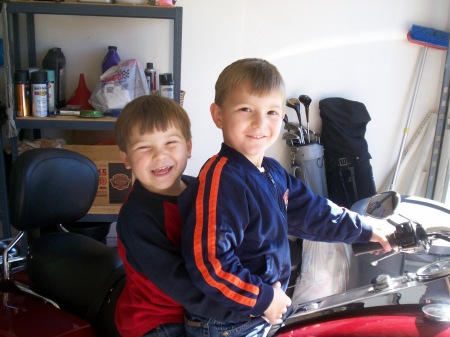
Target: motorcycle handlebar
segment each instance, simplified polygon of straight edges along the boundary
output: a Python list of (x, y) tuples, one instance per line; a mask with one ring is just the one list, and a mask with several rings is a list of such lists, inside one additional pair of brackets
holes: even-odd
[(371, 253), (373, 253), (377, 251), (382, 251), (383, 247), (380, 243), (376, 242), (370, 242), (366, 243), (356, 243), (352, 244), (352, 247), (354, 255), (357, 256), (364, 254)]
[[(421, 224), (402, 215), (391, 222), (390, 217), (396, 209), (400, 199), (397, 193), (389, 191), (373, 196), (366, 205), (364, 213), (361, 210), (361, 204), (355, 204), (353, 210), (359, 213), (374, 217), (381, 214), (380, 219), (387, 219), (392, 225), (396, 225), (394, 233), (387, 235), (387, 239), (395, 252), (399, 252), (414, 253), (421, 250), (428, 251), (434, 240), (438, 239), (442, 239), (450, 242), (450, 232), (449, 227), (444, 225), (432, 226), (423, 227)], [(383, 251), (381, 244), (372, 242), (367, 243), (362, 243), (352, 244), (353, 252), (355, 256), (379, 251)], [(442, 212), (450, 215), (450, 209), (444, 206), (438, 206), (434, 207), (429, 203), (425, 202), (423, 206), (444, 211)]]
[[(369, 253), (373, 253), (378, 251), (382, 251), (384, 250), (382, 245), (378, 242), (369, 242), (367, 243), (356, 243), (352, 244), (353, 253), (357, 256), (360, 255)], [(391, 248), (395, 250), (399, 247), (399, 243), (398, 243), (394, 234), (391, 234), (386, 237), (391, 246)]]

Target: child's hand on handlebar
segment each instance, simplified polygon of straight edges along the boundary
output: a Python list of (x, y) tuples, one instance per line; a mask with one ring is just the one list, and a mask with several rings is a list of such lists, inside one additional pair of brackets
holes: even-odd
[(393, 249), (390, 244), (387, 238), (387, 235), (392, 234), (395, 229), (392, 225), (388, 223), (384, 220), (377, 220), (372, 222), (372, 229), (373, 231), (372, 236), (370, 240), (372, 242), (377, 242), (381, 244), (383, 246), (384, 252), (388, 252), (392, 250)]

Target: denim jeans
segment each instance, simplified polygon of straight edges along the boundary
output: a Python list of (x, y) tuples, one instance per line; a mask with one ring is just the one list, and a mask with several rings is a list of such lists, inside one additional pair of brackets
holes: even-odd
[(142, 336), (143, 337), (186, 337), (185, 329), (183, 324), (164, 324), (154, 329)]
[(190, 314), (186, 314), (185, 323), (186, 336), (191, 337), (262, 337), (266, 336), (270, 329), (271, 325), (264, 320), (263, 318), (259, 317), (252, 318), (247, 321), (229, 323), (225, 322), (221, 322)]

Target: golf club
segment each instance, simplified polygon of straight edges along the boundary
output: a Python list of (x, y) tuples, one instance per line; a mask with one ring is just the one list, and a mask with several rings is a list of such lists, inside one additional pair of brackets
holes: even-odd
[(312, 99), (307, 95), (300, 95), (298, 100), (303, 104), (305, 108), (305, 112), (307, 124), (307, 131), (308, 143), (310, 142), (309, 127), (309, 107), (312, 101)]
[(291, 148), (294, 147), (299, 147), (300, 145), (300, 143), (298, 139), (287, 139), (286, 141), (286, 145)]
[[(299, 121), (299, 125), (300, 127), (302, 126), (300, 108), (300, 101), (296, 98), (291, 98), (287, 100), (286, 105), (287, 106), (293, 109), (296, 113)], [(302, 144), (306, 143), (305, 142), (302, 131), (301, 133), (300, 131), (300, 143)]]
[(294, 145), (294, 141), (291, 139), (285, 141), (287, 146), (289, 147), (293, 147)]
[(282, 139), (285, 140), (298, 139), (301, 137), (295, 133), (291, 132), (286, 132), (282, 135)]
[(300, 134), (301, 129), (300, 126), (298, 124), (290, 122), (286, 123), (285, 122), (284, 128), (285, 130), (290, 131), (295, 131), (299, 136)]
[(315, 142), (319, 144), (320, 144), (320, 134), (317, 134), (315, 131), (311, 130), (310, 131), (310, 135), (313, 135), (315, 139)]
[(291, 108), (296, 112), (300, 127), (302, 125), (301, 121), (300, 106), (300, 101), (296, 98), (289, 98), (286, 103), (286, 107), (287, 106)]

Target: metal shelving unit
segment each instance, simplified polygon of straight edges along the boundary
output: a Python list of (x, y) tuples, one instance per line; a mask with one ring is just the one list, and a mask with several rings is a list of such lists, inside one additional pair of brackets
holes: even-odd
[[(8, 14), (11, 50), (11, 62), (13, 69), (22, 69), (21, 60), (21, 27), (19, 23), (19, 14), (26, 15), (26, 30), (28, 61), (27, 67), (33, 67), (37, 66), (36, 58), (35, 25), (34, 15), (38, 14), (49, 15), (68, 15), (137, 18), (171, 20), (173, 24), (173, 51), (172, 56), (174, 84), (174, 99), (180, 103), (181, 63), (182, 39), (182, 19), (183, 11), (182, 7), (168, 7), (144, 5), (130, 5), (98, 3), (60, 2), (46, 1), (5, 1)], [(34, 130), (49, 129), (80, 130), (114, 130), (115, 118), (106, 118), (90, 119), (72, 118), (65, 116), (43, 118), (27, 117), (15, 118), (17, 128)], [(9, 224), (9, 215), (6, 189), (0, 189), (0, 203), (4, 234), (10, 233)], [(96, 214), (89, 214), (80, 221), (91, 221), (95, 222), (114, 221), (117, 216), (117, 208), (112, 207), (110, 213), (100, 212)], [(17, 156), (17, 138), (12, 138), (11, 142), (13, 161)], [(0, 172), (5, 172), (4, 167)], [(2, 136), (0, 127), (0, 138)]]
[(23, 129), (47, 129), (70, 130), (113, 130), (115, 124), (116, 118), (112, 117), (108, 117), (96, 118), (95, 120), (76, 117), (62, 116), (50, 117), (45, 118), (33, 117), (22, 117), (16, 118), (16, 127)]
[(17, 69), (21, 68), (20, 32), (18, 18), (18, 14), (25, 14), (27, 23), (27, 36), (29, 67), (36, 66), (36, 53), (34, 29), (34, 14), (93, 16), (112, 17), (138, 18), (159, 19), (172, 20), (174, 25), (173, 38), (173, 57), (174, 98), (178, 103), (180, 99), (181, 63), (182, 35), (182, 21), (183, 7), (165, 7), (145, 5), (132, 5), (93, 3), (63, 2), (28, 1), (9, 1), (7, 4), (7, 12), (12, 15), (12, 29), (13, 35), (11, 40), (14, 44), (13, 49), (13, 63)]

